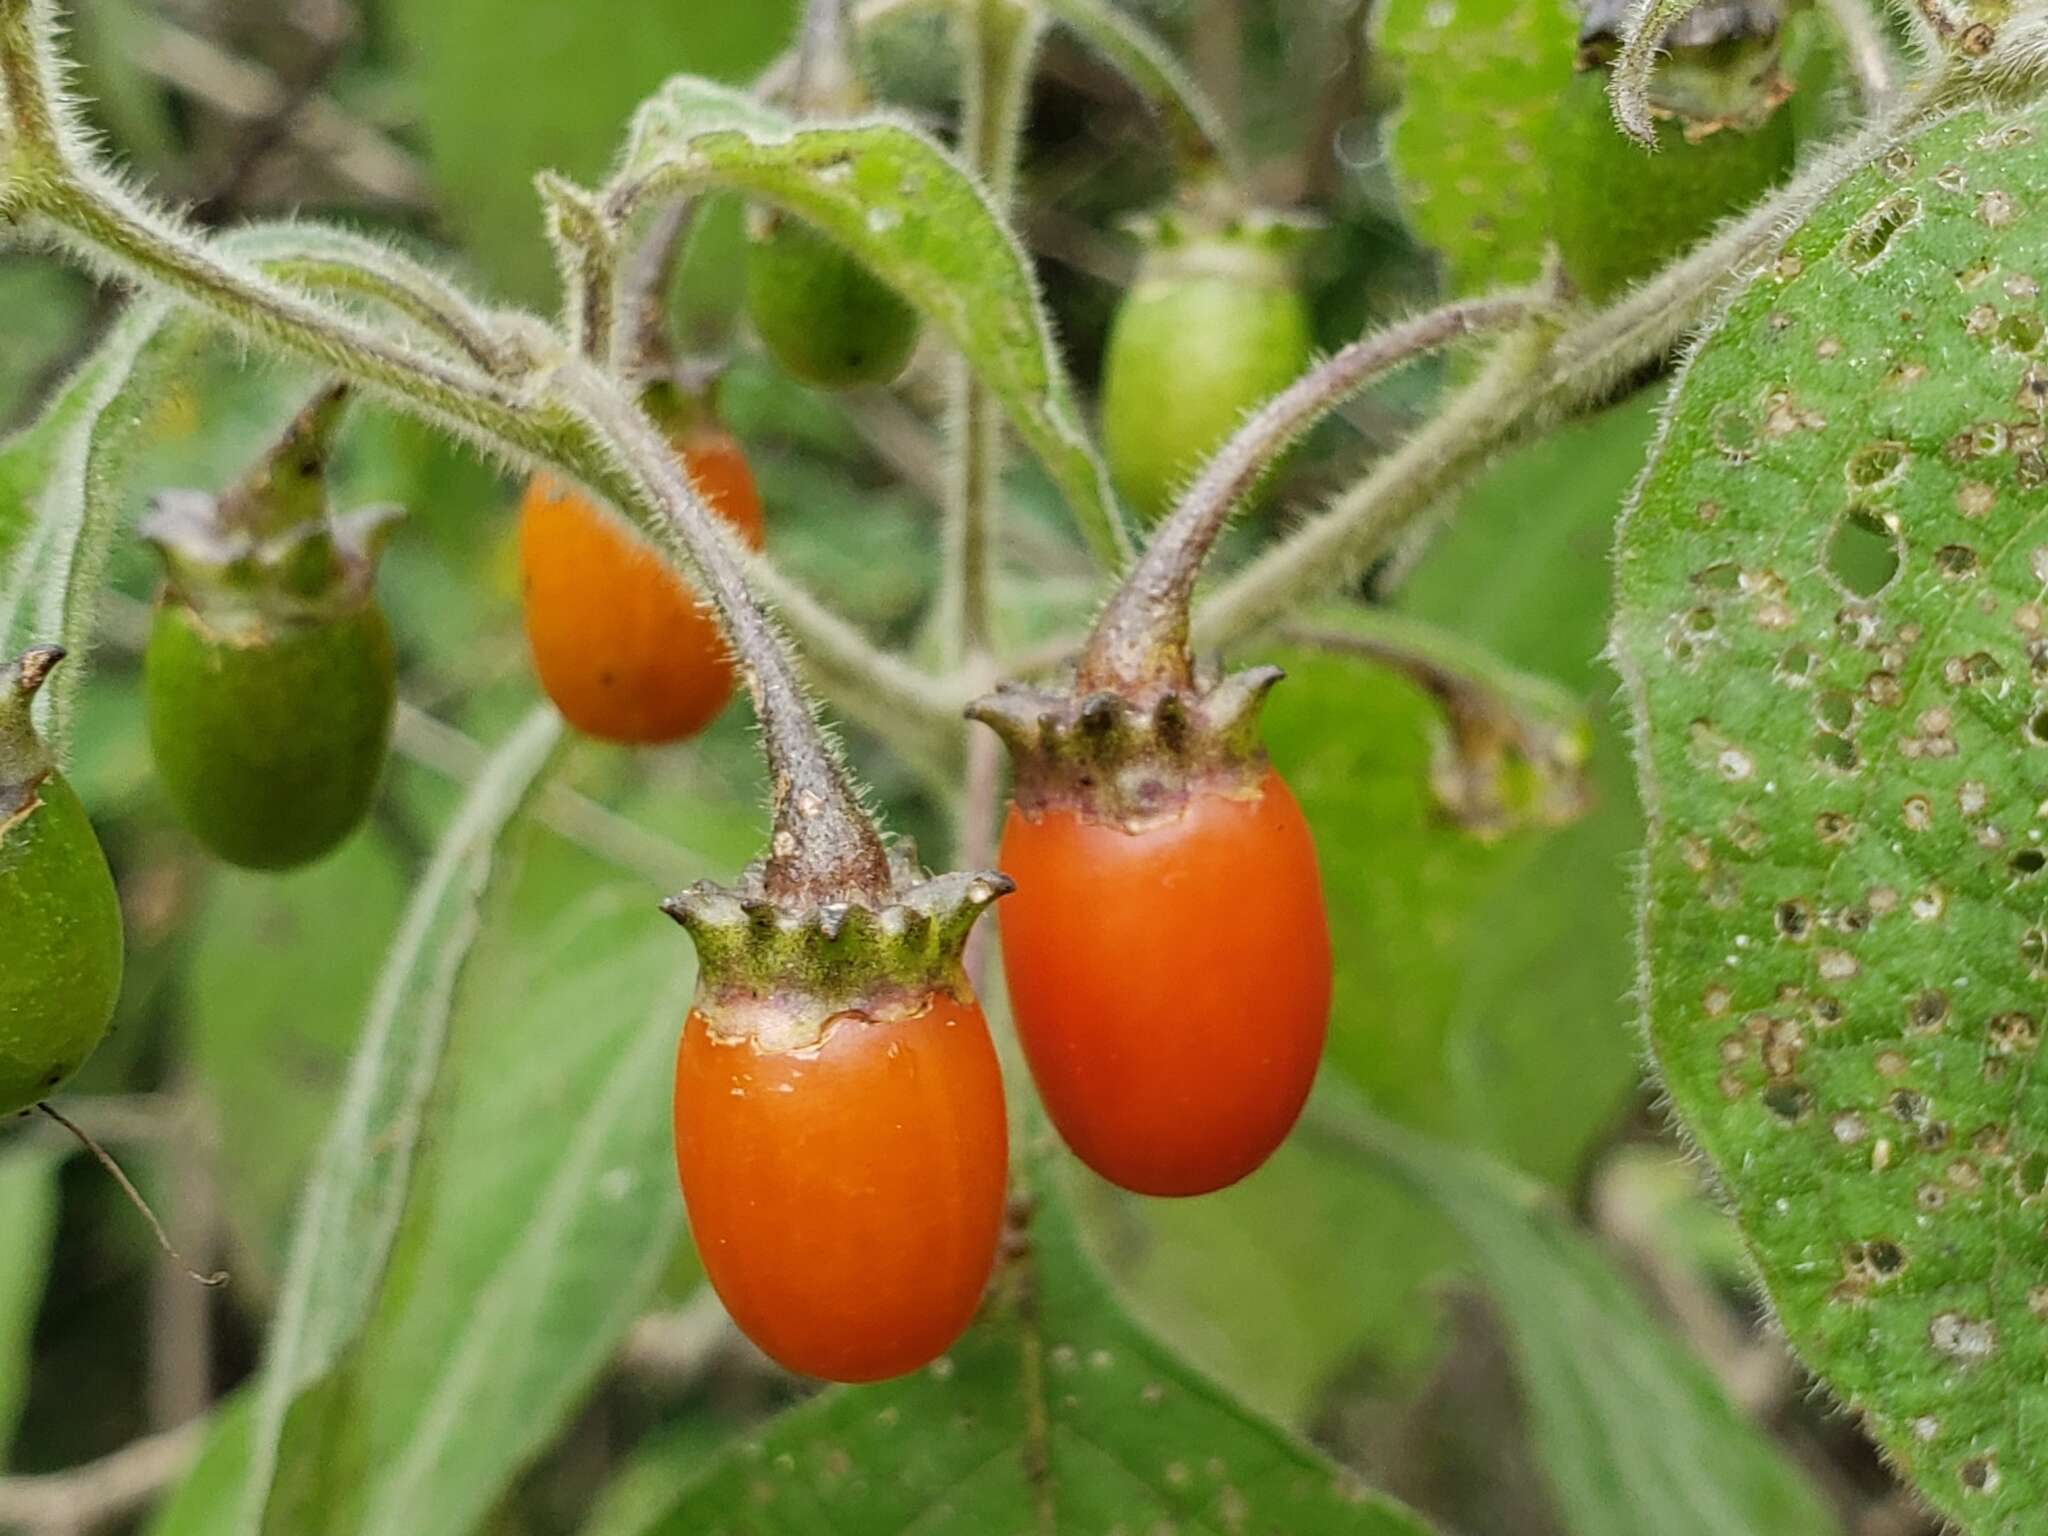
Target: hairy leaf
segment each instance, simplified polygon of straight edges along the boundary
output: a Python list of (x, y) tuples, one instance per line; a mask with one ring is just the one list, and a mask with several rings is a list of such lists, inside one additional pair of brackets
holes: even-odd
[(1608, 1259), (1574, 1226), (1548, 1193), (1474, 1153), (1412, 1136), (1381, 1120), (1361, 1116), (1341, 1123), (1341, 1133), (1432, 1202), (1464, 1235), (1490, 1293), (1507, 1320), (1537, 1449), (1567, 1527), (1576, 1536), (1633, 1536), (1652, 1528), (1662, 1536), (1820, 1536), (1839, 1527), (1817, 1494), (1768, 1437), (1733, 1408), (1704, 1366), (1657, 1322)]
[(1031, 1231), (1030, 1257), (1001, 1275), (982, 1319), (951, 1354), (924, 1371), (882, 1386), (831, 1391), (788, 1413), (720, 1459), (702, 1479), (660, 1513), (616, 1532), (618, 1536), (961, 1536), (1010, 1531), (1280, 1533), (1290, 1536), (1429, 1536), (1424, 1522), (1247, 1412), (1139, 1329), (1124, 1313), (1080, 1250), (1065, 1195), (1044, 1190)]
[(2048, 1532), (2048, 1484), (2031, 1417), (2048, 1404), (2048, 1104), (2033, 1085), (2048, 964), (2043, 803), (2048, 791), (2048, 528), (2042, 525), (2048, 375), (2039, 260), (2048, 229), (2048, 108), (2007, 115), (1973, 109), (1926, 128), (1855, 172), (1791, 234), (1696, 351), (1671, 402), (1663, 436), (1622, 534), (1616, 646), (1628, 679), (1651, 834), (1642, 928), (1649, 1031), (1658, 1067), (1683, 1122), (1713, 1162), (1790, 1341), (1942, 1511), (1972, 1532)]
[(1402, 69), (1403, 103), (1390, 131), (1388, 150), (1410, 219), (1423, 238), (1442, 252), (1457, 293), (1530, 280), (1540, 269), (1548, 227), (1547, 137), (1553, 108), (1572, 73), (1576, 24), (1570, 0), (1388, 0), (1380, 19), (1380, 44)]
[(58, 1209), (57, 1175), (63, 1158), (47, 1146), (19, 1142), (0, 1149), (0, 1230), (7, 1238), (0, 1246), (0, 1468), (6, 1465), (6, 1450), (14, 1435), (28, 1391), (34, 1327), (45, 1286)]
[(378, 983), (340, 1105), (318, 1154), (300, 1208), (248, 1429), (248, 1463), (229, 1504), (201, 1511), (199, 1529), (217, 1533), (261, 1531), (278, 1471), (302, 1456), (321, 1455), (319, 1413), (306, 1411), (322, 1380), (365, 1327), (385, 1274), (412, 1179), (423, 1113), (440, 1074), (455, 991), (478, 934), (480, 905), (492, 876), (498, 839), (543, 775), (562, 733), (560, 719), (546, 707), (536, 709), (497, 751), (456, 814), (421, 878)]
[(802, 124), (742, 93), (688, 76), (672, 81), (640, 110), (614, 183), (614, 192), (645, 185), (674, 191), (718, 188), (742, 192), (788, 209), (848, 248), (950, 338), (1060, 489), (1092, 545), (1104, 560), (1117, 559), (1125, 536), (1103, 465), (1089, 440), (1026, 254), (969, 173), (935, 142), (905, 124), (881, 119), (839, 124)]
[(328, 1438), (307, 1446), (274, 1521), (279, 1532), (466, 1536), (575, 1408), (637, 1314), (649, 1305), (683, 1230), (668, 1111), (674, 1048), (695, 980), (692, 950), (634, 883), (590, 882), (591, 859), (551, 846), (538, 850), (515, 894), (525, 913), (506, 913), (480, 951), (459, 1012), (446, 1096), (431, 1116), (433, 1135), (374, 1317), (327, 1402)]
[(39, 420), (0, 449), (0, 654), (10, 658), (33, 644), (61, 644), (73, 653), (72, 663), (58, 670), (36, 700), (39, 725), (52, 750), (62, 756), (95, 627), (107, 560), (125, 509), (128, 471), (141, 444), (146, 406), (196, 338), (196, 329), (182, 322), (165, 329), (166, 308), (153, 302), (132, 310), (50, 401)]

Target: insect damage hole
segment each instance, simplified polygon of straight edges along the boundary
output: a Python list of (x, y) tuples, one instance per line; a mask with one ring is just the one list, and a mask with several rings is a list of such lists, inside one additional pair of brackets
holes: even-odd
[(1869, 507), (1858, 505), (1846, 509), (1836, 520), (1824, 548), (1825, 572), (1848, 596), (1864, 599), (1876, 597), (1896, 578), (1902, 562), (1903, 546), (1899, 533)]
[(1850, 230), (1841, 247), (1843, 257), (1851, 268), (1860, 272), (1871, 268), (1885, 257), (1895, 236), (1918, 220), (1921, 212), (1921, 199), (1909, 193), (1900, 193), (1884, 199)]

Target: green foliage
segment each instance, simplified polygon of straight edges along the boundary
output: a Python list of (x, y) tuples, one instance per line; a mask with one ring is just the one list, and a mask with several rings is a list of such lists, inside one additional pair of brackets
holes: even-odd
[(1628, 679), (1652, 830), (1643, 920), (1649, 1029), (1659, 1070), (1687, 1128), (1714, 1164), (1790, 1341), (1944, 1513), (1972, 1532), (2048, 1531), (2041, 1458), (2027, 1431), (2048, 1380), (2048, 1263), (2043, 1257), (2044, 1108), (2032, 1085), (2047, 950), (2038, 885), (2048, 717), (2040, 712), (2047, 547), (2039, 530), (2047, 388), (2037, 261), (2048, 226), (2048, 111), (1964, 111), (1876, 154), (1788, 235), (1690, 361), (1621, 541), (1617, 645)]
[(337, 1379), (331, 1375), (370, 1320), (412, 1186), (422, 1113), (441, 1067), (455, 990), (478, 936), (480, 904), (492, 874), (498, 838), (531, 791), (554, 751), (562, 726), (551, 710), (536, 710), (493, 759), (452, 823), (414, 895), (380, 979), (338, 1111), (318, 1154), (296, 1222), (250, 1427), (248, 1472), (234, 1481), (228, 1508), (209, 1510), (198, 1528), (213, 1532), (270, 1530), (270, 1497), (304, 1455), (316, 1464), (325, 1457), (323, 1416)]
[(1379, 43), (1402, 69), (1403, 105), (1390, 130), (1389, 150), (1408, 215), (1420, 234), (1443, 254), (1453, 292), (1466, 293), (1536, 277), (1547, 237), (1549, 184), (1545, 153), (1553, 109), (1572, 70), (1577, 20), (1570, 0), (1388, 0), (1379, 17)]
[(1123, 535), (1107, 476), (1086, 432), (1026, 255), (976, 183), (952, 156), (915, 130), (881, 119), (853, 125), (801, 125), (744, 94), (685, 76), (672, 81), (638, 113), (613, 186), (645, 185), (675, 192), (716, 188), (743, 191), (809, 221), (862, 260), (955, 344), (1067, 499), (1085, 535), (1104, 559), (1114, 559)]
[(1172, 1356), (1128, 1318), (1080, 1250), (1066, 1193), (1052, 1183), (1040, 1192), (1028, 1252), (1001, 1277), (979, 1325), (928, 1370), (878, 1387), (834, 1390), (788, 1413), (732, 1450), (664, 1511), (618, 1536), (891, 1536), (912, 1529), (935, 1536), (1014, 1529), (1022, 1516), (1048, 1531), (1269, 1530), (1307, 1536), (1429, 1536), (1426, 1524), (1256, 1418)]
[(165, 329), (166, 308), (154, 303), (136, 307), (48, 404), (36, 423), (0, 449), (0, 652), (11, 658), (34, 643), (61, 644), (74, 654), (36, 698), (38, 726), (49, 748), (61, 759), (66, 749), (73, 702), (84, 680), (109, 554), (118, 526), (145, 407), (186, 354), (196, 331), (186, 322)]
[(212, 877), (203, 905), (193, 920), (194, 938), (186, 985), (191, 1061), (219, 1128), (223, 1207), (237, 1239), (237, 1293), (262, 1294), (274, 1289), (282, 1268), (294, 1199), (342, 1086), (382, 955), (404, 909), (406, 874), (385, 839), (372, 830), (349, 841), (329, 859), (282, 878), (225, 869)]
[[(1636, 835), (1633, 799), (1617, 731), (1603, 726), (1594, 749), (1591, 814), (1564, 830), (1532, 828), (1486, 843), (1452, 825), (1429, 787), (1436, 705), (1411, 682), (1354, 660), (1296, 648), (1280, 654), (1290, 673), (1266, 706), (1265, 740), (1317, 832), (1337, 963), (1331, 1057), (1385, 1112), (1419, 1128), (1466, 1138), (1554, 1181), (1573, 1177), (1590, 1139), (1607, 1125), (1635, 1074), (1624, 999), (1630, 979), (1625, 862)], [(1599, 711), (1613, 686), (1596, 659), (1610, 584), (1602, 557), (1651, 424), (1646, 406), (1630, 405), (1521, 450), (1471, 490), (1457, 520), (1411, 579), (1401, 609), (1552, 678)]]
[[(393, 7), (398, 32), (408, 47), (412, 92), (423, 110), (428, 150), (436, 180), (475, 264), (498, 286), (539, 305), (555, 290), (533, 192), (534, 173), (548, 168), (585, 182), (601, 174), (635, 105), (672, 72), (687, 70), (736, 82), (763, 68), (788, 39), (797, 10), (794, 0), (748, 0), (742, 4), (648, 5), (642, 0), (582, 0), (572, 5), (506, 5), (500, 0), (404, 0)], [(731, 268), (738, 250), (729, 218), (714, 261), (692, 264), (691, 277), (716, 279), (719, 264)]]
[(411, 1536), (465, 1536), (519, 1469), (552, 1439), (637, 1315), (650, 1304), (681, 1232), (667, 1113), (675, 1039), (695, 981), (690, 946), (636, 885), (623, 885), (549, 839), (528, 835), (527, 867), (501, 900), (466, 974), (427, 1144), (372, 1317), (322, 1409), (327, 1431), (283, 1477), (271, 1524), (292, 1536), (404, 1530)]
[(1824, 1536), (1839, 1524), (1785, 1455), (1731, 1405), (1704, 1366), (1671, 1338), (1605, 1256), (1575, 1228), (1547, 1193), (1468, 1152), (1412, 1137), (1382, 1122), (1362, 1119), (1345, 1134), (1437, 1207), (1465, 1237), (1490, 1294), (1506, 1317), (1542, 1465), (1573, 1536), (1638, 1536), (1651, 1522), (1661, 1536)]
[(56, 1151), (27, 1143), (0, 1149), (0, 1231), (7, 1235), (0, 1247), (0, 1467), (6, 1466), (5, 1451), (12, 1439), (27, 1395), (33, 1331), (46, 1280), (57, 1215), (57, 1176), (62, 1160)]
[(1183, 177), (1217, 168), (1234, 175), (1241, 174), (1240, 154), (1217, 110), (1162, 41), (1128, 14), (1120, 0), (1043, 0), (1045, 11), (1068, 28), (1126, 79), (1159, 117)]

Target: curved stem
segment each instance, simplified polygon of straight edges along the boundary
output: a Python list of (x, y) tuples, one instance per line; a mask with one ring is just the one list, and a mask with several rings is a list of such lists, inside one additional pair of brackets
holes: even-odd
[(454, 290), (424, 268), (407, 264), (392, 266), (393, 253), (379, 248), (377, 268), (337, 256), (309, 255), (258, 260), (260, 268), (274, 276), (316, 291), (355, 295), (375, 301), (453, 346), (484, 371), (498, 377), (514, 375), (528, 365), (528, 360), (492, 332), (482, 318), (459, 302)]
[(1540, 300), (1532, 294), (1510, 294), (1447, 305), (1348, 345), (1272, 398), (1211, 458), (1102, 613), (1079, 662), (1075, 687), (1081, 692), (1111, 691), (1137, 697), (1161, 689), (1184, 688), (1193, 682), (1193, 660), (1189, 645), (1189, 601), (1203, 562), (1229, 518), (1275, 457), (1349, 396), (1392, 369), (1461, 338), (1521, 322)]
[(882, 901), (891, 887), (885, 848), (805, 696), (785, 642), (748, 587), (718, 523), (694, 491), (668, 443), (641, 411), (623, 402), (609, 380), (591, 367), (571, 365), (563, 371), (573, 405), (585, 415), (601, 445), (616, 456), (616, 467), (595, 483), (621, 505), (636, 508), (669, 534), (671, 546), (696, 570), (703, 596), (718, 618), (753, 703), (761, 731), (771, 784), (772, 833), (764, 880), (771, 898), (804, 904), (849, 900)]
[(279, 346), (377, 388), (401, 408), (427, 414), (498, 451), (561, 471), (629, 510), (688, 559), (740, 665), (762, 725), (772, 785), (774, 827), (765, 880), (771, 896), (794, 901), (880, 900), (889, 890), (889, 870), (881, 843), (803, 693), (785, 642), (750, 590), (722, 526), (697, 495), (666, 442), (617, 382), (589, 363), (566, 357), (528, 389), (518, 389), (462, 364), (417, 352), (317, 300), (278, 286), (218, 252), (175, 220), (149, 207), (91, 164), (76, 164), (67, 148), (45, 49), (47, 0), (0, 0), (0, 72), (13, 125), (29, 147), (34, 173), (18, 191), (24, 205), (75, 250), (207, 309), (241, 333)]

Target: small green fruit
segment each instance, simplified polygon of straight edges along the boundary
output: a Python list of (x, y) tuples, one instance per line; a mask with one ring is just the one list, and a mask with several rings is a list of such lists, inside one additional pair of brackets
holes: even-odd
[(1312, 341), (1307, 309), (1294, 283), (1291, 261), (1265, 236), (1222, 232), (1172, 240), (1149, 249), (1111, 327), (1102, 383), (1102, 420), (1106, 453), (1118, 493), (1132, 510), (1149, 519), (1164, 515), (1179, 492), (1252, 410), (1295, 379), (1311, 361)]
[(1618, 38), (1619, 12), (1611, 0), (1594, 0), (1581, 31), (1580, 73), (1567, 84), (1553, 115), (1550, 133), (1551, 231), (1567, 275), (1587, 298), (1600, 301), (1656, 270), (1707, 235), (1719, 221), (1748, 207), (1791, 170), (1797, 148), (1793, 114), (1781, 109), (1791, 89), (1783, 73), (1776, 7), (1763, 3), (1706, 7), (1686, 19), (1666, 41), (1667, 56), (1652, 87), (1660, 149), (1653, 154), (1623, 137), (1613, 122), (1604, 67)]
[(145, 650), (145, 715), (158, 772), (180, 820), (212, 851), (229, 863), (260, 870), (290, 869), (324, 855), (360, 824), (370, 806), (389, 741), (395, 705), (395, 665), (389, 628), (371, 593), (379, 550), (395, 509), (370, 507), (338, 518), (328, 513), (322, 472), (344, 396), (332, 390), (306, 410), (267, 457), (224, 497), (173, 491), (158, 496), (144, 531), (164, 556), (169, 578)]
[(145, 655), (145, 710), (157, 771), (182, 822), (217, 856), (238, 867), (284, 871), (331, 852), (367, 815), (387, 750), (395, 702), (395, 666), (390, 633), (380, 607), (367, 600), (352, 613), (317, 625), (242, 634), (216, 632), (194, 609), (168, 593), (158, 607)]
[(107, 862), (82, 803), (37, 742), (29, 722), (29, 701), (63, 651), (42, 646), (0, 669), (0, 954), (0, 1116), (15, 1114), (43, 1100), (72, 1076), (105, 1036), (118, 998), (123, 968), (123, 927), (119, 900)]
[(816, 387), (838, 389), (890, 383), (906, 368), (918, 340), (920, 321), (917, 312), (846, 249), (800, 220), (770, 213), (755, 229), (748, 254), (747, 297), (749, 317), (763, 342), (787, 373)]

